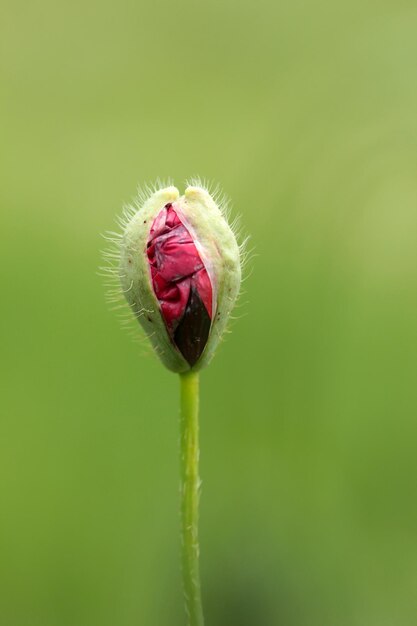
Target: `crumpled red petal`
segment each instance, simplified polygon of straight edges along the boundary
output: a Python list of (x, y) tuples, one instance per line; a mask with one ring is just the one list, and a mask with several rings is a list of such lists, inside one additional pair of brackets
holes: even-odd
[(170, 335), (190, 364), (194, 364), (201, 354), (207, 341), (212, 315), (212, 303), (213, 291), (209, 276), (190, 233), (179, 217), (172, 204), (167, 204), (159, 213), (152, 225), (147, 245), (147, 254), (150, 267), (153, 289), (160, 305), (162, 315)]

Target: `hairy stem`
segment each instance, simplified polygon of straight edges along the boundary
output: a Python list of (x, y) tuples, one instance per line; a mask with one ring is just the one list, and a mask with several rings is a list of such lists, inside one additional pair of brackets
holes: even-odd
[(181, 416), (180, 420), (181, 440), (180, 444), (181, 462), (181, 528), (182, 572), (186, 611), (188, 619), (188, 626), (204, 626), (204, 621), (202, 607), (199, 568), (198, 516), (199, 508), (199, 477), (198, 473), (199, 455), (199, 442), (198, 438), (199, 428), (198, 420), (199, 400), (199, 374), (191, 371), (180, 375), (181, 387)]

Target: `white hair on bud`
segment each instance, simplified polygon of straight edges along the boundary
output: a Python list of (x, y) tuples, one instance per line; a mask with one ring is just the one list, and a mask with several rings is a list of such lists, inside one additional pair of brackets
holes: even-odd
[(121, 214), (115, 217), (115, 222), (119, 230), (111, 230), (104, 232), (103, 237), (109, 246), (100, 252), (105, 265), (99, 267), (98, 275), (105, 279), (103, 283), (106, 289), (105, 298), (110, 310), (116, 313), (121, 326), (133, 341), (140, 344), (142, 351), (151, 354), (152, 350), (146, 336), (137, 322), (137, 318), (149, 312), (145, 308), (139, 309), (132, 309), (126, 299), (126, 295), (133, 286), (133, 280), (125, 290), (121, 284), (120, 262), (121, 254), (121, 247), (126, 227), (135, 215), (152, 195), (163, 184), (158, 178), (155, 183), (145, 184), (137, 188), (137, 194), (132, 198), (131, 203), (123, 205)]
[[(134, 288), (134, 280), (130, 278), (129, 269), (122, 270), (122, 246), (130, 245), (132, 241), (130, 227), (139, 212), (147, 206), (154, 194), (169, 188), (176, 190), (171, 179), (163, 180), (158, 178), (152, 183), (146, 183), (138, 188), (136, 194), (129, 203), (123, 205), (121, 214), (115, 219), (117, 230), (109, 230), (103, 235), (108, 245), (102, 252), (103, 266), (99, 268), (99, 274), (105, 279), (104, 284), (106, 288), (106, 300), (112, 310), (116, 312), (121, 325), (135, 341), (138, 341), (148, 354), (151, 350), (151, 342), (154, 349), (160, 357), (164, 357), (164, 353), (168, 351), (169, 346), (164, 347), (155, 341), (147, 342), (147, 338), (152, 339), (156, 332), (142, 331), (141, 324), (137, 324), (138, 318), (142, 318), (146, 326), (146, 318), (141, 316), (155, 315), (155, 310), (148, 310), (142, 306), (134, 306), (138, 301), (132, 292)], [(237, 215), (231, 221), (232, 205), (228, 197), (217, 183), (198, 177), (193, 177), (186, 181), (186, 188), (194, 187), (208, 194), (229, 226), (238, 245), (238, 254), (240, 267), (244, 272), (243, 281), (248, 278), (246, 270), (249, 261), (253, 256), (253, 252), (248, 250), (249, 237), (242, 234), (241, 216)], [(235, 297), (231, 298), (224, 292), (223, 297), (222, 317), (230, 318), (230, 311), (235, 302)], [(214, 322), (214, 317), (211, 330), (218, 338), (223, 338), (225, 333), (224, 324)], [(239, 293), (239, 299), (242, 294), (241, 287)]]

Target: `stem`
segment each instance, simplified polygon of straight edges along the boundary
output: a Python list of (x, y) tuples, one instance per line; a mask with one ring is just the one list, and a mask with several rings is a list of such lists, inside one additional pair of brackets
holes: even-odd
[(199, 454), (199, 446), (198, 435), (199, 429), (198, 420), (199, 398), (199, 373), (191, 371), (180, 375), (181, 393), (181, 417), (180, 422), (181, 440), (180, 444), (181, 464), (181, 538), (183, 590), (184, 590), (186, 612), (188, 617), (188, 626), (204, 626), (200, 585), (199, 560), (198, 523), (199, 495), (199, 488), (200, 484), (198, 472)]

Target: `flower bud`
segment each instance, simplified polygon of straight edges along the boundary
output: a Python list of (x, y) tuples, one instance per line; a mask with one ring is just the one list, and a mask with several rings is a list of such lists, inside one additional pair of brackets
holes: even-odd
[(210, 361), (225, 329), (230, 314), (240, 289), (241, 275), (240, 251), (235, 237), (218, 206), (208, 191), (198, 186), (189, 186), (182, 197), (174, 186), (155, 191), (134, 214), (126, 224), (120, 246), (120, 258), (119, 275), (123, 291), (128, 302), (164, 364), (172, 371), (184, 372), (190, 369), (200, 369)]

